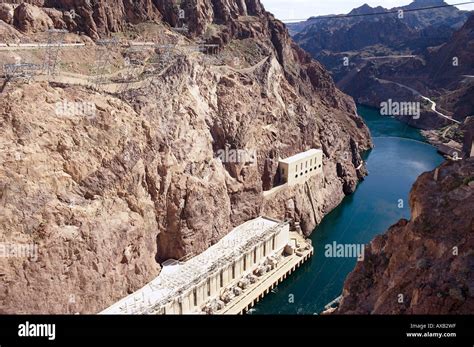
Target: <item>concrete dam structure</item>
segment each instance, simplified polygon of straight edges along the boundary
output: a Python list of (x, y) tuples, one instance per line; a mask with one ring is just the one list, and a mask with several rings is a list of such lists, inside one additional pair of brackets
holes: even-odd
[(290, 231), (290, 223), (279, 221), (260, 216), (237, 227), (217, 243), (202, 253), (183, 263), (175, 260), (169, 260), (164, 263), (160, 275), (144, 287), (101, 312), (103, 314), (238, 314), (245, 313), (261, 298), (312, 255), (313, 249), (309, 240), (305, 240), (300, 234)]

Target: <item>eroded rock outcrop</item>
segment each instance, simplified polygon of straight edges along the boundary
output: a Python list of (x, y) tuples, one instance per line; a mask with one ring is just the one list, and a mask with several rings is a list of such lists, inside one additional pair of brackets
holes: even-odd
[(23, 3), (16, 7), (14, 11), (14, 15), (13, 22), (16, 27), (21, 31), (26, 32), (36, 32), (43, 31), (54, 28), (53, 20), (41, 9), (36, 6), (25, 3)]
[(13, 24), (14, 12), (14, 7), (10, 4), (2, 4), (4, 3), (0, 4), (0, 20), (4, 21), (7, 24)]
[(375, 238), (366, 250), (364, 261), (358, 263), (345, 282), (341, 304), (336, 313), (343, 314), (471, 314), (474, 309), (474, 214), (474, 158), (462, 161), (445, 163), (433, 171), (421, 175), (415, 184), (410, 195), (410, 203), (412, 214), (411, 220), (401, 220), (384, 234)]

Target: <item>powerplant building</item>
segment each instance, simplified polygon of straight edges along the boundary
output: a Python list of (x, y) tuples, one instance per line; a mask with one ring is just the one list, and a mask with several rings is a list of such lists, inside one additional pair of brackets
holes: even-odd
[(288, 158), (279, 161), (280, 176), (283, 182), (289, 185), (297, 184), (305, 181), (309, 178), (322, 172), (322, 164), (323, 152), (319, 149), (311, 149), (307, 151), (300, 153)]
[[(173, 260), (165, 261), (160, 275), (143, 288), (121, 300), (102, 312), (102, 314), (188, 314), (241, 313), (253, 305), (255, 298), (260, 298), (262, 291), (266, 291), (290, 273), (312, 254), (313, 249), (309, 241), (305, 241), (299, 234), (292, 238), (289, 228), (289, 222), (282, 222), (260, 216), (237, 227), (217, 243), (199, 255), (183, 263)], [(266, 279), (266, 275), (280, 276), (275, 280), (270, 277)], [(284, 274), (279, 270), (285, 270)]]

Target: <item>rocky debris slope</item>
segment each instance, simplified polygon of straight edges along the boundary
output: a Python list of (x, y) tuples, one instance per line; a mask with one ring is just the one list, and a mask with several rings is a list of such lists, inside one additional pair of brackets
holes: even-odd
[(389, 229), (388, 232), (375, 238), (366, 249), (364, 261), (358, 263), (345, 282), (341, 304), (335, 313), (342, 314), (471, 314), (474, 309), (474, 214), (474, 158), (455, 162), (446, 162), (433, 171), (421, 175), (415, 183), (410, 195), (410, 203), (412, 214), (411, 220), (401, 220)]
[[(81, 87), (33, 82), (26, 85), (10, 83), (0, 100), (0, 187), (2, 208), (0, 212), (1, 242), (34, 243), (39, 247), (36, 262), (14, 257), (0, 260), (0, 310), (4, 313), (95, 313), (149, 282), (159, 271), (157, 260), (194, 256), (219, 240), (236, 225), (262, 214), (282, 219), (290, 217), (300, 222), (305, 232), (310, 233), (325, 214), (338, 205), (345, 195), (352, 193), (366, 172), (359, 154), (372, 146), (368, 129), (357, 114), (352, 99), (338, 90), (327, 72), (292, 42), (283, 24), (277, 21), (255, 0), (236, 2), (202, 0), (197, 2), (190, 28), (189, 43), (202, 39), (219, 43), (222, 50), (241, 60), (242, 66), (209, 63), (202, 54), (177, 55), (162, 71), (140, 89), (117, 95), (100, 94)], [(278, 160), (310, 148), (322, 148), (324, 152), (324, 176), (310, 178), (308, 183), (264, 197), (263, 192), (278, 184)], [(177, 4), (170, 1), (154, 1), (151, 9), (141, 2), (135, 2), (155, 18), (163, 18), (167, 37), (177, 37), (170, 29)], [(97, 109), (93, 115), (65, 116), (57, 113), (57, 102), (93, 103)], [(91, 15), (96, 26), (145, 20), (124, 13), (118, 5), (103, 24), (97, 15)], [(231, 162), (222, 159), (216, 154), (225, 149), (254, 154), (256, 160)], [(61, 11), (69, 7), (59, 4), (55, 9)], [(111, 6), (112, 1), (103, 1), (100, 6)]]

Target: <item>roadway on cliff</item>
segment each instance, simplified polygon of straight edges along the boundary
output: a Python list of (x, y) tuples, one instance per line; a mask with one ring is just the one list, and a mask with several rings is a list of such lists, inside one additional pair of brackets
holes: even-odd
[(437, 106), (436, 102), (427, 97), (422, 95), (421, 93), (414, 89), (410, 87), (400, 83), (388, 80), (377, 78), (376, 79), (376, 80), (383, 84), (384, 84), (388, 83), (397, 85), (410, 91), (415, 95), (420, 97), (425, 100), (431, 103), (431, 110), (443, 118), (444, 118), (458, 124), (462, 123), (444, 114), (437, 110)]

